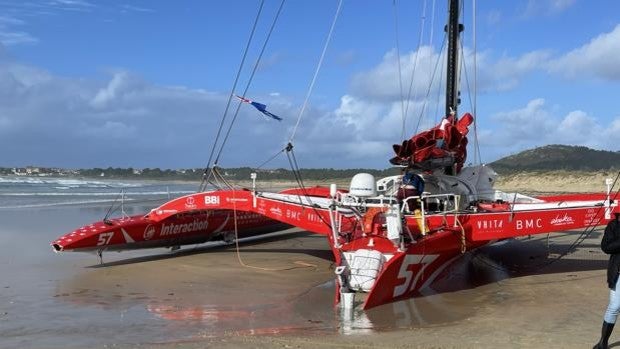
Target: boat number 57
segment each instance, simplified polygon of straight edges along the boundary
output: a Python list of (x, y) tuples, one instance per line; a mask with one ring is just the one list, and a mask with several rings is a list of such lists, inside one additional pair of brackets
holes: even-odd
[(404, 258), (398, 273), (397, 279), (405, 279), (402, 283), (394, 287), (393, 297), (396, 298), (412, 291), (415, 289), (419, 279), (427, 266), (437, 258), (437, 255), (419, 255), (407, 254)]
[(108, 245), (111, 240), (114, 234), (114, 232), (105, 232), (107, 233), (103, 233), (99, 234), (97, 245), (97, 246)]

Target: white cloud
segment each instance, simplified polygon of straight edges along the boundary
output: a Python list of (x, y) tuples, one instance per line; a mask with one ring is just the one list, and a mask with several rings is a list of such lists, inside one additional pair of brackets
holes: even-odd
[(121, 5), (121, 12), (137, 12), (152, 13), (156, 11), (150, 8), (142, 7), (128, 4), (125, 4)]
[(542, 135), (547, 135), (553, 132), (553, 128), (558, 124), (552, 120), (551, 114), (545, 107), (545, 100), (541, 98), (532, 100), (523, 108), (515, 110), (497, 113), (492, 118), (496, 125), (497, 129), (493, 135), (493, 139), (487, 139), (486, 142), (495, 143), (494, 145), (509, 144), (513, 144), (523, 142), (534, 142), (540, 140)]
[(128, 72), (121, 71), (114, 74), (112, 78), (108, 83), (108, 84), (100, 89), (90, 103), (93, 107), (100, 108), (112, 103), (119, 103), (118, 99), (122, 98), (122, 94), (126, 92), (132, 92), (138, 83), (135, 83), (133, 87)]
[[(389, 159), (394, 156), (391, 145), (402, 142), (401, 134), (402, 126), (402, 112), (400, 102), (385, 103), (378, 101), (369, 101), (350, 95), (346, 95), (341, 98), (341, 104), (332, 112), (311, 111), (305, 118), (296, 140), (298, 147), (297, 151), (310, 161), (306, 166), (323, 167), (387, 167)], [(415, 125), (408, 124), (403, 137), (408, 138), (414, 133), (413, 129)], [(420, 102), (412, 106), (412, 112), (418, 113), (421, 106)]]
[(575, 4), (576, 0), (529, 0), (526, 6), (524, 13), (525, 16), (548, 15), (554, 15), (563, 12)]
[(556, 113), (547, 107), (544, 99), (533, 99), (525, 107), (510, 111), (498, 113), (492, 117), (496, 129), (481, 129), (479, 138), (482, 147), (490, 151), (487, 155), (493, 159), (526, 149), (549, 144), (565, 144), (585, 146), (597, 149), (619, 150), (615, 135), (620, 131), (620, 115), (612, 121), (611, 126), (607, 126), (608, 121), (603, 121), (580, 110), (574, 110), (563, 116)]
[(551, 72), (559, 74), (569, 78), (574, 78), (590, 76), (605, 80), (620, 81), (620, 67), (618, 55), (620, 51), (620, 23), (611, 32), (601, 34), (586, 44), (550, 62), (549, 69)]
[[(396, 50), (391, 50), (385, 54), (382, 61), (374, 68), (369, 71), (356, 74), (352, 79), (351, 88), (353, 93), (359, 96), (373, 100), (386, 101), (400, 100), (401, 94), (399, 82), (399, 77), (398, 58), (396, 54)], [(431, 73), (435, 71), (438, 55), (431, 46), (422, 46), (417, 54), (413, 51), (405, 54), (400, 58), (401, 71), (402, 75), (403, 94), (406, 98), (409, 92), (409, 86), (412, 86), (411, 93), (412, 98), (416, 96), (420, 97), (425, 95), (431, 80)], [(415, 73), (413, 84), (411, 78), (415, 68)], [(437, 75), (442, 73), (437, 71)], [(437, 81), (438, 76), (434, 79)]]
[(38, 39), (34, 37), (30, 34), (26, 32), (20, 30), (16, 30), (12, 27), (18, 26), (22, 26), (26, 23), (22, 20), (14, 17), (8, 16), (0, 16), (0, 42), (2, 45), (9, 46), (21, 44), (30, 44), (37, 43)]
[[(0, 60), (0, 149), (5, 149), (0, 166), (17, 166), (26, 165), (80, 167), (109, 166), (158, 167), (196, 167), (205, 165), (226, 101), (226, 95), (207, 91), (153, 84), (127, 71), (114, 72), (104, 81), (60, 77), (38, 68), (12, 61)], [(268, 120), (254, 109), (244, 105), (221, 159), (222, 166), (256, 165), (276, 148), (281, 146), (286, 124)], [(286, 110), (287, 106), (266, 97), (272, 111)], [(293, 122), (292, 118), (286, 118), (289, 123)]]
[[(510, 90), (516, 87), (524, 76), (533, 70), (545, 67), (550, 56), (550, 52), (546, 50), (536, 50), (517, 57), (503, 56), (499, 58), (494, 58), (491, 51), (480, 52), (477, 56), (478, 70), (478, 91), (481, 92)], [(401, 58), (401, 64), (403, 91), (404, 98), (408, 96), (410, 84), (412, 87), (411, 100), (422, 101), (427, 95), (434, 99), (437, 94), (439, 76), (444, 74), (444, 69), (437, 64), (440, 55), (430, 47), (426, 46), (420, 48), (416, 64), (416, 52), (414, 51), (404, 54)], [(375, 67), (368, 71), (356, 74), (352, 79), (351, 88), (353, 94), (362, 98), (375, 101), (392, 102), (401, 100), (398, 66), (395, 50), (391, 50), (385, 54), (382, 61)], [(464, 52), (464, 61), (466, 65), (467, 73), (471, 77), (473, 73), (473, 51), (465, 47)], [(412, 85), (411, 84), (411, 77), (415, 65), (415, 76)], [(432, 88), (428, 90), (432, 78), (433, 84)]]
[(87, 1), (83, 0), (53, 0), (48, 3), (51, 5), (55, 5), (73, 7), (94, 7), (95, 5)]
[[(550, 52), (546, 50), (536, 50), (524, 54), (519, 57), (514, 57), (504, 56), (494, 61), (491, 52), (487, 51), (479, 53), (477, 57), (478, 69), (478, 88), (480, 92), (491, 91), (503, 91), (510, 90), (518, 86), (519, 82), (525, 75), (534, 70), (544, 66), (550, 56)], [(465, 60), (468, 65), (468, 72), (472, 75), (473, 69), (473, 52), (467, 49), (465, 52)]]

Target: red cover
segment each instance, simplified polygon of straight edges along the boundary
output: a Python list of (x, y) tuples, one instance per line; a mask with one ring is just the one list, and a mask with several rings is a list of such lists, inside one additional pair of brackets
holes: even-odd
[(455, 122), (452, 116), (443, 119), (442, 122), (429, 130), (423, 131), (405, 141), (400, 145), (393, 145), (393, 149), (397, 156), (389, 161), (395, 164), (409, 163), (410, 164), (420, 163), (432, 159), (436, 159), (453, 156), (458, 174), (463, 166), (466, 158), (466, 147), (468, 142), (466, 136), (469, 130), (469, 126), (473, 123), (474, 119), (471, 114), (467, 113)]

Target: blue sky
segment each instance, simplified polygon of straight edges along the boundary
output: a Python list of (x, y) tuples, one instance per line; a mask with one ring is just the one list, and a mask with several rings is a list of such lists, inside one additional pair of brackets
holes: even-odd
[[(204, 167), (259, 4), (259, 0), (187, 1), (0, 0), (0, 166), (121, 167)], [(477, 60), (478, 64), (477, 127), (482, 162), (489, 162), (525, 149), (548, 144), (583, 145), (598, 149), (619, 151), (620, 113), (615, 105), (620, 91), (620, 1), (551, 0), (477, 1)], [(443, 98), (438, 75), (430, 82), (442, 46), (447, 0), (432, 1), (345, 0), (323, 65), (294, 140), (296, 157), (302, 167), (385, 168), (392, 155), (391, 144), (402, 142), (402, 110), (395, 31), (395, 12), (398, 20), (401, 73), (406, 97), (408, 86), (412, 86), (404, 134), (412, 136), (418, 123), (429, 128), (441, 118)], [(285, 118), (283, 123), (268, 119), (244, 104), (219, 162), (222, 167), (257, 166), (283, 148), (291, 135), (337, 7), (337, 0), (287, 0), (247, 96), (268, 105), (269, 110)], [(280, 1), (267, 0), (236, 93), (242, 92)], [(470, 86), (473, 78), (472, 3), (465, 0), (464, 21), (463, 53)], [(467, 82), (463, 76), (461, 113), (472, 110)], [(265, 167), (288, 167), (287, 159), (281, 155)], [(413, 65), (417, 68), (411, 84)], [(479, 160), (470, 155), (468, 162)]]

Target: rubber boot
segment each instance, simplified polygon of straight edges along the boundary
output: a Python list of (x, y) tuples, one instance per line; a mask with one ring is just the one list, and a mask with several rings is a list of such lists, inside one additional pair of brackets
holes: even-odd
[(600, 341), (592, 348), (595, 349), (608, 349), (608, 341), (614, 327), (614, 324), (603, 322)]

